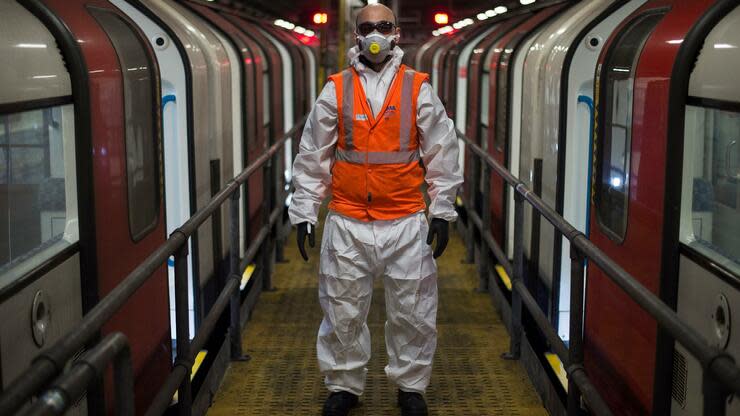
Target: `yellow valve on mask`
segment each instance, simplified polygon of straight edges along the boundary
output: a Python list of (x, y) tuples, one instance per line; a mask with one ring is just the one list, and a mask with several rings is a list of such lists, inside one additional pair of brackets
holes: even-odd
[(373, 42), (368, 48), (369, 52), (375, 55), (379, 53), (381, 51), (381, 47), (377, 42)]

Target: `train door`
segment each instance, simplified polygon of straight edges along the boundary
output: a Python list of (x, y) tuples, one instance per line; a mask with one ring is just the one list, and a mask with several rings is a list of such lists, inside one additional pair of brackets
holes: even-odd
[[(523, 102), (522, 132), (520, 161), (521, 165), (520, 179), (532, 189), (551, 208), (558, 209), (558, 195), (556, 189), (560, 173), (558, 167), (559, 156), (563, 150), (559, 144), (557, 134), (561, 114), (562, 76), (569, 59), (569, 51), (585, 27), (603, 18), (609, 11), (610, 1), (600, 0), (578, 3), (555, 19), (539, 36), (528, 56), (525, 66), (525, 94)], [(558, 327), (558, 314), (562, 300), (568, 301), (566, 292), (560, 290), (560, 276), (554, 272), (556, 260), (560, 260), (555, 241), (555, 227), (525, 206), (524, 225), (524, 253), (529, 265), (525, 278), (534, 296), (555, 327)], [(567, 331), (567, 324), (562, 327)], [(559, 296), (566, 295), (565, 300)]]
[[(251, 162), (264, 153), (273, 137), (282, 132), (282, 126), (284, 110), (281, 99), (282, 95), (282, 67), (278, 51), (270, 46), (270, 42), (250, 23), (239, 16), (226, 12), (220, 14), (238, 28), (244, 36), (244, 40), (251, 46), (255, 65), (255, 92), (257, 117), (256, 121), (257, 135), (255, 141), (248, 145), (247, 162)], [(264, 212), (266, 205), (263, 196), (263, 172), (260, 168), (249, 179), (248, 207), (249, 217), (249, 232), (246, 236), (251, 239), (257, 236), (264, 223)]]
[[(204, 5), (193, 2), (187, 2), (189, 7), (208, 21), (214, 26), (224, 31), (221, 41), (231, 44), (240, 58), (237, 64), (233, 65), (241, 74), (241, 88), (233, 90), (239, 94), (233, 94), (232, 102), (239, 101), (242, 111), (238, 114), (234, 113), (232, 117), (237, 117), (241, 120), (242, 134), (235, 134), (233, 157), (234, 161), (234, 175), (239, 174), (250, 161), (250, 156), (255, 150), (255, 144), (260, 133), (260, 118), (257, 109), (261, 105), (262, 95), (262, 84), (257, 82), (257, 78), (261, 81), (261, 71), (257, 69), (257, 60), (253, 52), (255, 48), (251, 40), (235, 25), (215, 10)], [(246, 215), (249, 210), (249, 201), (253, 193), (261, 199), (261, 174), (259, 170), (248, 179), (246, 185), (241, 190), (240, 196), (241, 202), (239, 207), (240, 229), (240, 243), (239, 252), (241, 256), (246, 249), (246, 241), (255, 225), (252, 221), (252, 217)], [(232, 84), (236, 81), (232, 75)]]
[[(455, 94), (455, 110), (454, 117), (455, 127), (464, 134), (466, 134), (466, 122), (468, 107), (468, 90), (469, 66), (470, 58), (476, 45), (499, 26), (499, 22), (488, 26), (476, 35), (471, 37), (464, 45), (459, 45), (460, 51), (457, 59), (452, 62), (452, 72), (455, 76), (449, 81), (453, 90), (449, 95)], [(459, 152), (458, 157), (458, 163), (459, 173), (465, 177), (470, 178), (480, 174), (477, 158), (473, 158), (471, 163), (466, 164), (466, 144), (462, 139), (458, 139)], [(473, 206), (467, 208), (476, 212), (480, 213), (480, 189), (471, 189), (471, 184), (467, 181), (463, 184), (464, 194), (473, 196)], [(470, 81), (479, 81), (479, 76), (475, 79)], [(475, 136), (471, 134), (475, 140)]]
[[(3, 74), (0, 78), (0, 219), (0, 313), (5, 319), (0, 320), (0, 390), (6, 387), (27, 368), (42, 349), (48, 347), (77, 325), (83, 316), (81, 274), (83, 270), (79, 222), (87, 223), (88, 218), (78, 218), (78, 204), (89, 204), (89, 191), (84, 180), (76, 181), (89, 164), (77, 159), (77, 155), (87, 153), (81, 131), (85, 127), (75, 126), (75, 106), (73, 102), (72, 83), (60, 50), (67, 48), (57, 43), (51, 32), (30, 12), (16, 2), (0, 2), (0, 22), (4, 36), (0, 38), (0, 49), (5, 60)], [(83, 398), (68, 414), (77, 415), (86, 413), (86, 402)]]
[[(474, 49), (480, 41), (499, 26), (499, 24), (493, 24), (469, 40), (461, 50), (455, 65), (456, 100), (455, 126), (464, 134), (466, 134), (466, 117), (468, 85), (469, 74), (468, 74), (470, 58)], [(463, 157), (464, 149), (464, 142), (460, 141), (461, 148), (459, 157)], [(460, 164), (462, 167), (462, 158)]]
[[(231, 149), (224, 148), (223, 159), (228, 158), (228, 153), (231, 152), (231, 159), (233, 166), (231, 172), (224, 171), (224, 181), (220, 184), (222, 188), (231, 178), (241, 173), (244, 167), (244, 161), (242, 156), (244, 151), (244, 128), (243, 124), (245, 108), (243, 108), (243, 94), (249, 93), (245, 90), (246, 80), (243, 74), (242, 67), (246, 58), (242, 59), (243, 54), (236, 43), (238, 41), (226, 36), (228, 35), (220, 31), (224, 29), (201, 14), (202, 18), (208, 22), (211, 30), (223, 47), (228, 57), (231, 79), (230, 93), (231, 103), (232, 139), (232, 145)], [(246, 227), (244, 208), (240, 203), (239, 210), (239, 242), (244, 241)], [(237, 249), (239, 254), (243, 253), (244, 248), (242, 242)], [(244, 198), (243, 187), (240, 191), (240, 198)], [(225, 246), (230, 243), (224, 242)]]
[[(203, 54), (197, 53), (197, 48), (185, 48), (186, 44), (198, 41), (195, 34), (186, 30), (185, 18), (167, 3), (142, 0), (143, 5), (136, 7), (150, 19), (156, 19), (167, 32), (174, 46), (178, 46), (178, 51), (183, 62), (185, 88), (177, 90), (173, 102), (170, 96), (163, 104), (163, 127), (165, 131), (165, 194), (167, 210), (167, 229), (169, 234), (192, 216), (202, 202), (208, 179), (203, 161), (205, 153), (203, 143), (207, 127), (202, 119), (205, 111), (202, 107), (204, 103), (196, 98), (203, 89), (206, 65)], [(214, 268), (210, 253), (211, 231), (208, 225), (199, 229), (190, 240), (188, 260), (188, 298), (190, 327), (189, 332), (190, 338), (194, 337), (200, 314), (200, 305), (197, 300), (200, 295), (200, 277)], [(184, 131), (177, 126), (178, 135), (172, 134), (170, 113), (176, 108), (179, 118), (184, 111), (186, 123)], [(171, 313), (173, 313), (174, 259), (168, 261)], [(166, 59), (162, 64), (166, 69), (172, 62)]]
[(427, 68), (425, 63), (428, 61), (427, 54), (434, 50), (434, 47), (444, 39), (438, 36), (429, 40), (422, 45), (417, 51), (414, 58), (414, 68), (419, 71), (424, 72), (431, 72), (431, 68)]
[[(510, 145), (508, 150), (509, 170), (515, 177), (520, 177), (520, 155), (523, 109), (522, 107), (524, 95), (524, 68), (528, 54), (538, 36), (546, 26), (543, 26), (532, 32), (526, 40), (522, 43), (520, 48), (515, 49), (510, 56), (510, 71), (513, 71), (513, 76), (509, 85), (511, 89), (510, 111), (511, 115), (510, 134), (508, 141)], [(508, 197), (508, 210), (507, 214), (508, 222), (506, 227), (507, 239), (506, 243), (507, 247), (507, 256), (513, 259), (514, 223), (514, 196), (513, 192), (509, 192)]]
[(310, 112), (317, 98), (317, 65), (315, 51), (315, 47), (304, 45), (299, 46), (303, 51), (308, 63), (307, 72), (307, 80), (309, 87), (307, 104), (304, 114)]
[[(294, 62), (287, 48), (272, 35), (262, 28), (255, 24), (255, 29), (260, 31), (278, 51), (280, 54), (283, 65), (283, 95), (281, 98), (284, 104), (284, 120), (283, 124), (284, 128), (284, 132), (278, 132), (279, 136), (290, 130), (293, 126), (295, 122), (295, 111), (300, 111), (300, 106), (298, 105), (296, 93), (294, 88), (293, 71), (301, 71), (297, 66), (300, 62)], [(284, 169), (284, 173), (287, 178), (291, 177), (290, 169), (292, 169), (292, 139), (288, 139), (284, 147), (284, 160), (283, 165)], [(274, 137), (275, 141), (281, 137)]]
[[(550, 186), (544, 186), (543, 190), (555, 190), (555, 194), (547, 196), (548, 202), (555, 202), (555, 207), (566, 220), (582, 232), (587, 233), (587, 217), (590, 193), (591, 147), (593, 131), (593, 81), (598, 58), (604, 42), (619, 23), (647, 0), (635, 0), (602, 6), (600, 14), (592, 19), (592, 23), (574, 26), (574, 32), (580, 32), (572, 41), (569, 47), (573, 51), (570, 57), (561, 55), (563, 72), (557, 77), (567, 89), (561, 89), (557, 116), (551, 116), (550, 123), (552, 131), (559, 131), (558, 135), (546, 137), (544, 151), (543, 175), (553, 179), (542, 181)], [(568, 240), (557, 233), (547, 240), (543, 232), (542, 244), (553, 245), (552, 256), (546, 264), (552, 268), (553, 287), (551, 312), (560, 337), (565, 340), (569, 340), (570, 296), (570, 253)], [(569, 125), (569, 129), (562, 130), (563, 125)], [(553, 231), (547, 223), (544, 228)], [(547, 151), (554, 148), (557, 152)]]
[[(133, 20), (145, 34), (158, 60), (161, 79), (161, 102), (164, 155), (165, 205), (167, 236), (173, 232), (190, 217), (190, 193), (188, 169), (188, 114), (186, 102), (189, 88), (186, 81), (186, 69), (181, 55), (175, 43), (180, 41), (171, 37), (163, 27), (132, 5), (122, 0), (111, 0), (112, 3)], [(168, 271), (171, 337), (175, 338), (176, 330), (174, 295), (174, 257), (168, 261)], [(193, 302), (193, 255), (188, 258), (189, 305), (190, 322), (189, 329), (190, 336), (193, 337), (195, 332), (195, 314)], [(192, 253), (192, 239), (189, 247)]]
[[(736, 7), (715, 26), (705, 40), (690, 79), (689, 94), (685, 110), (681, 204), (677, 313), (683, 320), (707, 339), (710, 344), (730, 355), (736, 360), (740, 359), (740, 325), (736, 309), (740, 302), (740, 143), (740, 90), (734, 69), (740, 66), (740, 7)], [(702, 385), (703, 372), (701, 364), (682, 346), (676, 343), (674, 354), (672, 415), (688, 415), (701, 414), (703, 402)], [(740, 414), (740, 404), (735, 396), (727, 405), (727, 414)]]
[(432, 60), (432, 67), (431, 76), (432, 86), (434, 90), (437, 94), (442, 100), (443, 104), (446, 105), (445, 100), (441, 91), (442, 85), (440, 78), (442, 76), (443, 72), (442, 66), (443, 58), (452, 41), (450, 39), (446, 39), (446, 42), (442, 43), (438, 48), (434, 50)]
[[(482, 110), (480, 120), (481, 141), (486, 150), (499, 162), (508, 168), (510, 164), (510, 160), (508, 156), (509, 140), (511, 128), (512, 82), (514, 75), (512, 70), (513, 64), (513, 56), (527, 36), (561, 9), (563, 5), (556, 5), (539, 11), (508, 31), (495, 43), (489, 49), (485, 57), (483, 68)], [(502, 178), (492, 172), (491, 183), (492, 235), (507, 253), (509, 249), (505, 236), (506, 224), (506, 197), (510, 192)]]
[[(666, 9), (648, 8), (637, 12), (621, 25), (602, 53), (596, 74), (594, 102), (597, 126), (594, 131), (594, 167), (592, 183), (590, 239), (654, 293), (658, 292), (661, 219), (657, 200), (662, 198), (654, 189), (652, 181), (660, 181), (651, 169), (659, 169), (657, 160), (665, 151), (649, 144), (654, 138), (648, 139), (644, 129), (648, 97), (653, 99), (651, 106), (661, 105), (660, 88), (653, 89), (654, 96), (650, 97), (647, 83), (636, 81), (643, 76), (641, 59), (652, 55), (642, 53), (651, 34), (664, 17)], [(654, 321), (596, 267), (589, 263), (587, 275), (584, 345), (587, 368), (597, 386), (610, 386), (605, 398), (609, 402), (624, 407), (626, 414), (646, 414), (652, 403), (655, 361), (656, 326)]]
[(485, 120), (485, 126), (488, 125), (490, 90), (490, 68), (491, 58), (494, 53), (493, 46), (514, 27), (522, 21), (531, 16), (528, 12), (519, 15), (513, 16), (500, 24), (495, 31), (490, 32), (475, 45), (470, 56), (467, 73), (466, 94), (465, 100), (467, 104), (464, 111), (465, 128), (464, 133), (484, 150), (488, 150), (488, 129), (480, 130), (483, 125), (480, 121)]

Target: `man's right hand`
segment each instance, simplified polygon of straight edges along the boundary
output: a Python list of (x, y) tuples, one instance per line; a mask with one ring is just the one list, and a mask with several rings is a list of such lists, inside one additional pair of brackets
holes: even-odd
[(308, 261), (308, 256), (305, 249), (305, 240), (308, 235), (309, 244), (311, 248), (315, 247), (315, 230), (314, 226), (307, 222), (297, 224), (297, 242), (300, 253), (304, 260), (304, 261)]

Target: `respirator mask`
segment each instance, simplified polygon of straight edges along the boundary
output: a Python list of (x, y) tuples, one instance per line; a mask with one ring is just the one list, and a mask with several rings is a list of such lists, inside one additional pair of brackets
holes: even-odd
[(357, 40), (361, 55), (371, 62), (377, 64), (383, 62), (390, 54), (394, 47), (398, 39), (398, 35), (394, 34), (395, 24), (388, 21), (381, 21), (376, 23), (368, 22), (364, 22), (358, 25), (358, 33)]

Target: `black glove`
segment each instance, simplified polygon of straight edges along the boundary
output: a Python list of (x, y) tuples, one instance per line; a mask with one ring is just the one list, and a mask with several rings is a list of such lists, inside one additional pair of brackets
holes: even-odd
[(304, 260), (308, 262), (308, 256), (305, 249), (305, 241), (307, 235), (308, 237), (310, 247), (315, 247), (315, 227), (308, 222), (304, 222), (297, 225), (297, 242), (300, 253)]
[(433, 218), (431, 222), (426, 244), (431, 245), (436, 234), (437, 240), (436, 246), (434, 249), (433, 256), (435, 259), (442, 255), (447, 245), (449, 238), (449, 223), (445, 220), (437, 218)]

